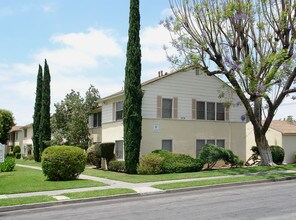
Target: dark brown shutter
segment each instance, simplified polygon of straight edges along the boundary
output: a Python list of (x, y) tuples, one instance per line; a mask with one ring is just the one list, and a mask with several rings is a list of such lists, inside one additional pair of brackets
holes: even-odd
[(196, 99), (192, 99), (192, 119), (195, 120), (196, 118)]
[(173, 106), (174, 104), (173, 111), (173, 118), (176, 119), (178, 118), (178, 99), (179, 98), (175, 97), (173, 99)]
[(162, 116), (161, 111), (162, 113), (162, 97), (161, 96), (157, 96), (157, 118), (161, 118)]

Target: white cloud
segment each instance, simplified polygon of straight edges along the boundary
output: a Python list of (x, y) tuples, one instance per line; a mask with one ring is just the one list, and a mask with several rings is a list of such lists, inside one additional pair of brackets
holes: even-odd
[(166, 55), (163, 46), (168, 44), (170, 42), (171, 38), (169, 32), (161, 25), (159, 25), (155, 27), (150, 27), (144, 28), (141, 34), (141, 36), (142, 58), (144, 62), (159, 63), (166, 61)]

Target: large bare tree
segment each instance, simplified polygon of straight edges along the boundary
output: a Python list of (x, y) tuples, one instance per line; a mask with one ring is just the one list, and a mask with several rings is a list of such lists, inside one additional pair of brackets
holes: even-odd
[[(266, 133), (277, 110), (286, 96), (296, 100), (296, 95), (290, 94), (296, 92), (295, 84), (296, 68), (296, 0), (210, 0), (169, 0), (173, 15), (169, 17), (162, 23), (170, 30), (172, 37), (172, 45), (180, 52), (168, 58), (179, 67), (192, 66), (202, 70), (209, 76), (218, 75), (233, 87), (247, 111), (247, 115), (254, 128), (255, 140), (260, 153), (262, 165), (273, 165), (272, 157), (266, 137)], [(264, 119), (262, 114), (263, 110), (266, 114)]]

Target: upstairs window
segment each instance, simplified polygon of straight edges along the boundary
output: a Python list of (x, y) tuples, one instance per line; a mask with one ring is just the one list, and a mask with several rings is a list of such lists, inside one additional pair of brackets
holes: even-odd
[(197, 101), (196, 104), (196, 119), (204, 120), (205, 118), (205, 102), (203, 102)]
[(118, 120), (122, 120), (123, 118), (123, 101), (118, 101), (120, 102), (116, 102), (116, 110), (115, 114), (116, 118), (116, 122)]
[(24, 131), (24, 138), (27, 138), (27, 128), (25, 128)]
[(224, 104), (222, 103), (217, 103), (217, 107), (216, 118), (217, 120), (221, 120), (224, 121), (225, 119), (225, 111)]
[(213, 102), (207, 102), (207, 120), (215, 120), (215, 103)]
[(162, 99), (162, 118), (172, 118), (172, 106), (173, 100), (171, 99), (164, 99), (166, 98)]
[(101, 112), (96, 112), (98, 113), (94, 113), (93, 116), (93, 127), (101, 127), (101, 122), (102, 122), (101, 118), (102, 114)]

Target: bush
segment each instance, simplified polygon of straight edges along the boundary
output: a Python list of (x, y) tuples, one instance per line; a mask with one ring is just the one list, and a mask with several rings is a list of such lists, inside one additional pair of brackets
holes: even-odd
[(108, 165), (110, 161), (115, 158), (114, 152), (114, 148), (115, 144), (114, 142), (105, 142), (107, 143), (102, 143), (100, 144), (101, 150), (101, 157), (106, 159), (107, 163)]
[(86, 159), (88, 164), (90, 164), (96, 166), (96, 168), (100, 168), (101, 166), (101, 148), (100, 144), (96, 144), (92, 146), (87, 149), (87, 159)]
[(199, 159), (195, 159), (188, 155), (182, 154), (173, 153), (169, 151), (165, 150), (156, 150), (151, 153), (154, 153), (159, 154), (160, 156), (164, 158), (162, 170), (163, 170), (163, 173), (174, 173), (193, 172), (199, 171), (202, 169), (203, 165)]
[(15, 156), (16, 159), (20, 159), (21, 157), (21, 153), (16, 153)]
[(26, 160), (34, 160), (34, 155), (26, 155), (28, 156), (23, 156), (23, 159)]
[(223, 148), (215, 146), (215, 145), (210, 144), (206, 144), (201, 150), (199, 154), (199, 157), (203, 164), (207, 164), (208, 165), (208, 169), (212, 168), (217, 162), (218, 160), (225, 159), (225, 153), (223, 152)]
[(16, 153), (20, 153), (21, 151), (21, 150), (20, 146), (14, 146), (13, 149), (13, 154), (16, 155)]
[(243, 165), (243, 161), (239, 159), (239, 157), (233, 153), (230, 149), (225, 149), (221, 147), (219, 147), (215, 145), (210, 144), (206, 144), (201, 150), (199, 154), (199, 158), (203, 164), (207, 164), (208, 165), (208, 169), (212, 168), (219, 160), (223, 160), (226, 164), (230, 164), (232, 166), (241, 166)]
[(140, 158), (140, 163), (137, 168), (137, 172), (140, 174), (146, 174), (150, 175), (154, 174), (158, 174), (162, 173), (162, 170), (164, 158), (159, 155), (160, 154), (154, 153), (150, 153), (145, 155)]
[[(270, 145), (270, 148), (272, 156), (273, 162), (277, 164), (282, 164), (283, 160), (284, 160), (285, 152), (283, 148), (277, 145)], [(257, 146), (252, 146), (251, 150), (253, 151), (253, 155), (251, 156), (255, 156), (259, 161), (260, 157), (259, 151)]]
[(15, 158), (13, 157), (6, 157), (3, 163), (0, 163), (0, 171), (3, 172), (10, 172), (14, 170), (15, 164)]
[(14, 157), (14, 156), (13, 152), (10, 152), (6, 154), (6, 157)]
[(240, 160), (238, 156), (233, 153), (230, 149), (224, 149), (223, 154), (223, 159), (226, 164), (230, 163), (231, 167), (238, 166), (243, 166), (244, 161)]
[(71, 146), (52, 146), (47, 148), (43, 151), (42, 158), (42, 169), (44, 174), (48, 180), (56, 181), (67, 180), (71, 180), (75, 179), (84, 171), (86, 163), (86, 156), (82, 148)]
[(282, 164), (284, 159), (285, 153), (284, 149), (281, 147), (276, 145), (272, 145), (270, 146), (273, 162), (279, 165)]
[(120, 172), (125, 172), (125, 161), (119, 161), (113, 160), (109, 162), (109, 167), (107, 168), (111, 171)]

